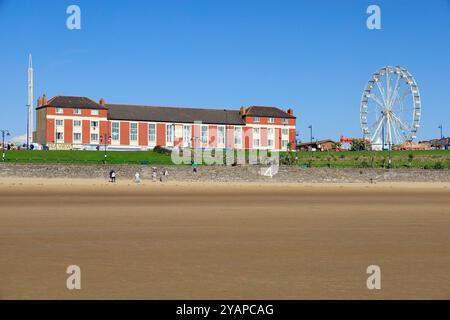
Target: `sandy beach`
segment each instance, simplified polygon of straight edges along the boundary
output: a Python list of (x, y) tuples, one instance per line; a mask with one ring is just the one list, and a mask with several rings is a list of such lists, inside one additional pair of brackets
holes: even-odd
[[(305, 184), (217, 183), (144, 182), (138, 185), (128, 180), (113, 184), (100, 179), (75, 179), (1, 178), (0, 183), (0, 299), (404, 299), (450, 299), (450, 183)], [(382, 290), (369, 291), (366, 286), (366, 268), (370, 265), (380, 265), (382, 273)], [(69, 291), (66, 287), (66, 268), (70, 265), (79, 265), (82, 273), (82, 290)]]

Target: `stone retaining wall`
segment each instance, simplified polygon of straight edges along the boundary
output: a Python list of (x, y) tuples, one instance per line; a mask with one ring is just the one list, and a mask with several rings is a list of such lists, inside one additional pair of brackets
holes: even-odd
[[(388, 169), (341, 169), (313, 168), (305, 169), (293, 166), (282, 166), (278, 168), (278, 173), (271, 178), (260, 174), (261, 169), (266, 170), (259, 166), (238, 166), (234, 167), (216, 166), (198, 166), (198, 174), (193, 174), (191, 166), (158, 166), (158, 178), (166, 168), (169, 174), (166, 179), (173, 181), (238, 182), (272, 182), (303, 183), (334, 183), (373, 182), (450, 182), (450, 170)], [(143, 179), (151, 179), (152, 166), (132, 165), (72, 165), (50, 164), (10, 164), (0, 163), (0, 177), (10, 177), (67, 178), (98, 178), (107, 179), (110, 169), (116, 170), (118, 180), (126, 179), (131, 181), (137, 171)]]

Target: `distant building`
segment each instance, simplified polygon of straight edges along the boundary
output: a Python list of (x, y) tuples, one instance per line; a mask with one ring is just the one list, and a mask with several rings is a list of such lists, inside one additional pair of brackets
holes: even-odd
[(330, 151), (335, 150), (337, 142), (333, 140), (329, 139), (324, 140), (310, 142), (302, 143), (297, 144), (297, 150), (302, 151), (314, 150), (321, 151)]
[(152, 149), (156, 146), (167, 147), (220, 148), (286, 150), (289, 142), (295, 149), (296, 119), (291, 108), (286, 111), (276, 107), (252, 106), (238, 110), (127, 105), (121, 104), (106, 104), (103, 98), (98, 103), (86, 97), (57, 96), (49, 100), (45, 97), (38, 99), (38, 105), (36, 109), (36, 142), (52, 149), (94, 149), (105, 145), (111, 150), (145, 150)]

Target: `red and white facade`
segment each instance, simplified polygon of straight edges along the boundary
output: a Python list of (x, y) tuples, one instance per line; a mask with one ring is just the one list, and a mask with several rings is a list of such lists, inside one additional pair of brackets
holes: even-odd
[(36, 123), (35, 142), (46, 146), (50, 149), (68, 149), (94, 150), (106, 145), (109, 150), (148, 150), (158, 146), (169, 148), (176, 147), (254, 149), (273, 150), (286, 150), (289, 142), (295, 149), (296, 133), (296, 120), (291, 109), (287, 111), (272, 107), (243, 107), (239, 110), (220, 110), (185, 108), (115, 105), (107, 105), (102, 98), (99, 103), (83, 97), (54, 97), (47, 102), (45, 97), (39, 101), (36, 110)]

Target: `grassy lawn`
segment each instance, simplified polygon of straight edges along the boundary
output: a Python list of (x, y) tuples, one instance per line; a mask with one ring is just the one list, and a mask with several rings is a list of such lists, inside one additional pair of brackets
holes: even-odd
[(297, 163), (302, 166), (313, 167), (319, 167), (344, 168), (348, 167), (365, 168), (384, 168), (389, 166), (389, 155), (391, 158), (391, 168), (414, 168), (437, 169), (450, 169), (450, 150), (431, 150), (429, 151), (390, 151), (375, 152), (371, 151), (354, 151), (332, 152), (299, 152), (295, 153), (298, 158)]
[[(94, 164), (103, 163), (105, 156), (104, 151), (41, 151), (19, 150), (6, 151), (6, 161), (12, 163), (66, 163), (89, 164)], [(139, 164), (144, 163), (162, 165), (167, 165), (172, 164), (170, 155), (163, 154), (152, 151), (119, 151), (112, 152), (107, 152), (107, 163), (116, 164)]]
[[(343, 152), (296, 152), (294, 154), (298, 159), (294, 165), (305, 167), (353, 168), (384, 168), (388, 166), (389, 152), (387, 151), (380, 152), (362, 151), (358, 152), (354, 151), (345, 151)], [(104, 151), (41, 151), (14, 150), (10, 151), (6, 151), (6, 161), (10, 163), (66, 163), (89, 164), (101, 164), (105, 160)], [(391, 151), (391, 167), (398, 168), (450, 169), (450, 150), (435, 150), (431, 151)], [(116, 164), (139, 164), (162, 165), (173, 165), (170, 155), (152, 151), (107, 151), (107, 163)], [(282, 152), (281, 157), (287, 154)]]

